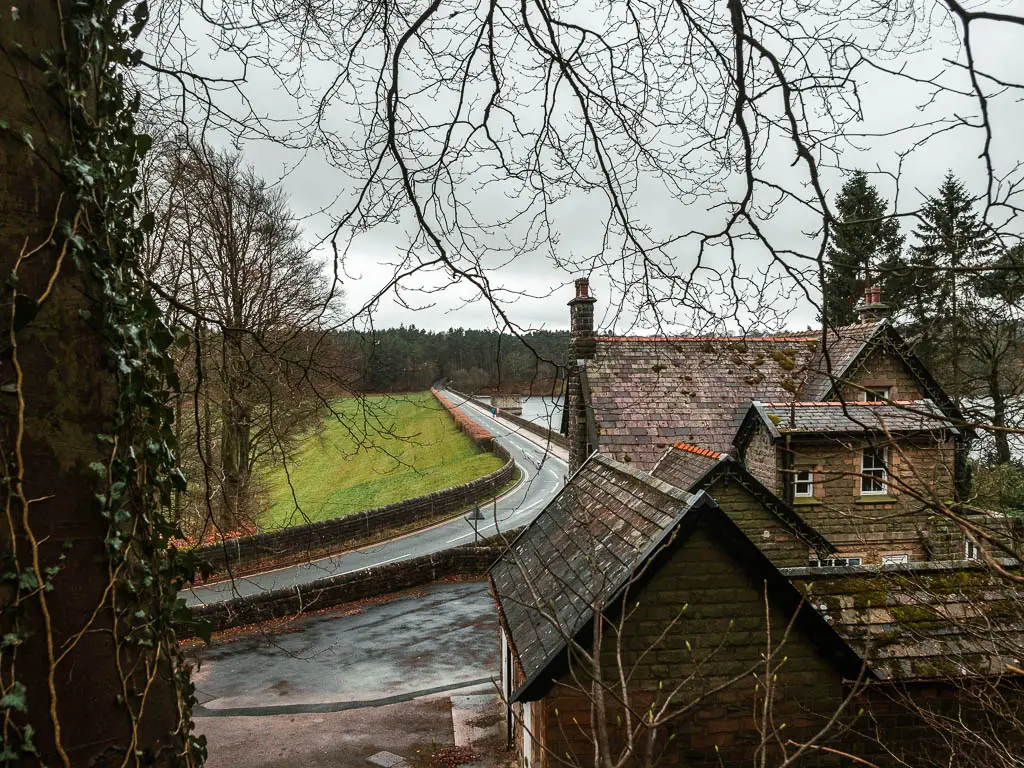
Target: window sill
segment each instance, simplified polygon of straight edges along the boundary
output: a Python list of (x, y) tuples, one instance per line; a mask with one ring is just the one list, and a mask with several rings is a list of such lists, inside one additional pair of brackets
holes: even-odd
[(823, 504), (823, 501), (814, 497), (794, 497), (793, 502), (793, 506), (811, 506)]
[(889, 495), (864, 495), (855, 498), (855, 504), (892, 504), (897, 502), (896, 498)]

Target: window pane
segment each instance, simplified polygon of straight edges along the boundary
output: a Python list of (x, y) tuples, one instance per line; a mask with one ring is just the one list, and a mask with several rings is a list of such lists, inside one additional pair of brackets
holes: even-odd
[(794, 495), (798, 497), (809, 497), (813, 495), (813, 474), (811, 471), (803, 470), (795, 473), (794, 491)]
[(860, 400), (863, 402), (871, 402), (888, 400), (890, 396), (890, 387), (875, 387), (863, 390), (860, 394)]
[(884, 448), (865, 448), (862, 457), (862, 467), (861, 492), (868, 494), (880, 494), (886, 491), (887, 472), (886, 467), (886, 452)]

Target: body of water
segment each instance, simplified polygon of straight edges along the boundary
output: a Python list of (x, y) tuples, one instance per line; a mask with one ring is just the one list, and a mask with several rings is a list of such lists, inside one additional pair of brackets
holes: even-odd
[[(555, 431), (560, 429), (563, 405), (561, 396), (554, 397), (544, 396), (523, 397), (523, 410), (522, 417), (532, 422), (542, 424)], [(482, 395), (479, 399), (485, 402), (490, 402), (490, 398)]]

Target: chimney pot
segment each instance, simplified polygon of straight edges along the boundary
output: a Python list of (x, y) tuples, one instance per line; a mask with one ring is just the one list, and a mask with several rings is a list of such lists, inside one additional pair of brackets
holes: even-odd
[(576, 298), (585, 298), (589, 297), (589, 281), (587, 277), (583, 277), (575, 280)]
[(889, 307), (881, 302), (881, 290), (880, 286), (874, 286), (868, 286), (865, 290), (863, 298), (856, 308), (861, 323), (869, 323), (877, 321), (889, 316)]

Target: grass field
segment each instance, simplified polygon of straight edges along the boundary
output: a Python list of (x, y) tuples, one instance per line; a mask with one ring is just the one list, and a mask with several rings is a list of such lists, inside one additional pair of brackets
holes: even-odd
[(481, 452), (468, 437), (458, 431), (451, 417), (429, 393), (394, 396), (367, 397), (364, 404), (352, 397), (335, 405), (345, 417), (343, 423), (330, 419), (321, 434), (310, 436), (289, 464), (289, 473), (301, 511), (297, 510), (283, 469), (275, 469), (266, 476), (270, 507), (260, 518), (264, 530), (341, 516), (407, 499), (466, 482), (500, 468), (502, 461), (491, 453)]

